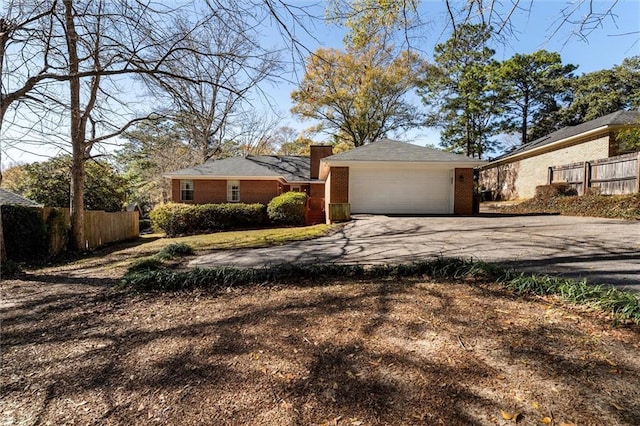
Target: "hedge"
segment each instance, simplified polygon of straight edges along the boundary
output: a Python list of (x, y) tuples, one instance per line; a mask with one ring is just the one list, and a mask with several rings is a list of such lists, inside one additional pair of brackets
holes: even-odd
[(40, 210), (35, 208), (15, 205), (3, 205), (1, 208), (3, 232), (6, 253), (8, 258), (15, 261), (26, 261), (43, 259), (48, 253), (47, 234)]
[(165, 232), (167, 236), (171, 237), (179, 235), (184, 235), (233, 229), (239, 229), (262, 226), (265, 222), (265, 206), (261, 204), (227, 203), (223, 204), (211, 204), (193, 205), (173, 203), (169, 203), (158, 206), (151, 211), (149, 215), (154, 229)]
[(267, 209), (269, 220), (275, 223), (287, 225), (305, 225), (306, 194), (301, 192), (287, 192), (274, 198), (269, 203)]

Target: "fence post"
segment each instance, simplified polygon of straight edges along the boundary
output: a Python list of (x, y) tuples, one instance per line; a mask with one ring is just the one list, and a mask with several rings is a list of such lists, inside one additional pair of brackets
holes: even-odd
[(637, 156), (636, 169), (636, 192), (640, 193), (640, 151)]
[(591, 163), (590, 161), (586, 161), (584, 167), (583, 188), (583, 193), (579, 195), (585, 195), (589, 193), (590, 192), (591, 184), (591, 174), (592, 170)]

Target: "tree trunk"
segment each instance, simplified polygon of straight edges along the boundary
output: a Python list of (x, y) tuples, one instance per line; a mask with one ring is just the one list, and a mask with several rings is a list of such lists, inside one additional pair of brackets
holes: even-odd
[(85, 136), (85, 131), (81, 114), (80, 95), (80, 79), (78, 75), (80, 61), (78, 57), (77, 47), (78, 37), (75, 27), (72, 0), (64, 0), (65, 12), (66, 39), (69, 56), (69, 71), (70, 77), (69, 82), (70, 94), (72, 161), (70, 191), (70, 218), (71, 226), (69, 242), (71, 250), (81, 250), (85, 248), (84, 225), (84, 190), (85, 172), (84, 168), (85, 152), (84, 148)]
[[(3, 226), (2, 219), (2, 210), (0, 205), (0, 267), (1, 269), (1, 264), (5, 262), (7, 258), (6, 255), (4, 240)], [(0, 170), (0, 185), (2, 181), (2, 174)]]
[(521, 136), (522, 144), (523, 145), (527, 143), (527, 128), (528, 118), (529, 100), (529, 96), (528, 92), (525, 92), (525, 97), (523, 107), (523, 111), (522, 132)]

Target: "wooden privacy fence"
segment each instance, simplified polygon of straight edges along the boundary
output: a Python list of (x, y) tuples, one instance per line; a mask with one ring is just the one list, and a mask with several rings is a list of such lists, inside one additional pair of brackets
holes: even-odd
[(631, 153), (614, 157), (565, 165), (548, 167), (548, 184), (559, 183), (568, 183), (580, 196), (593, 191), (606, 195), (640, 193), (640, 153)]
[[(93, 249), (109, 243), (131, 239), (139, 236), (139, 214), (137, 211), (123, 212), (84, 211), (84, 217), (85, 249)], [(51, 236), (50, 248), (51, 254), (56, 254), (65, 250), (66, 240), (66, 235), (57, 233)], [(43, 222), (47, 220), (54, 209), (63, 215), (66, 228), (70, 227), (70, 213), (68, 208), (54, 208), (46, 207), (42, 209)]]

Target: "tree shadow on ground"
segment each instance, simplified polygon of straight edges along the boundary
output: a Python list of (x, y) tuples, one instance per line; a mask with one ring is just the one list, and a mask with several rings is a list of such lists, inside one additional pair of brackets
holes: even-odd
[[(519, 410), (533, 421), (538, 413), (519, 406), (513, 398), (513, 388), (559, 413), (577, 406), (575, 420), (595, 418), (629, 424), (640, 416), (640, 400), (627, 392), (640, 382), (640, 365), (629, 360), (634, 348), (621, 347), (621, 356), (613, 360), (601, 355), (619, 343), (594, 339), (590, 328), (558, 316), (549, 321), (540, 307), (527, 314), (523, 305), (540, 302), (516, 300), (495, 289), (464, 285), (422, 284), (416, 280), (389, 280), (320, 282), (306, 286), (250, 287), (213, 295), (201, 292), (133, 296), (98, 287), (93, 292), (79, 291), (75, 280), (70, 280), (65, 290), (43, 282), (23, 282), (22, 295), (12, 294), (16, 303), (0, 310), (3, 323), (3, 364), (0, 400), (4, 420), (45, 422), (122, 423), (308, 424), (330, 422), (337, 424), (500, 424), (500, 410)], [(611, 375), (612, 361), (620, 373)]]

